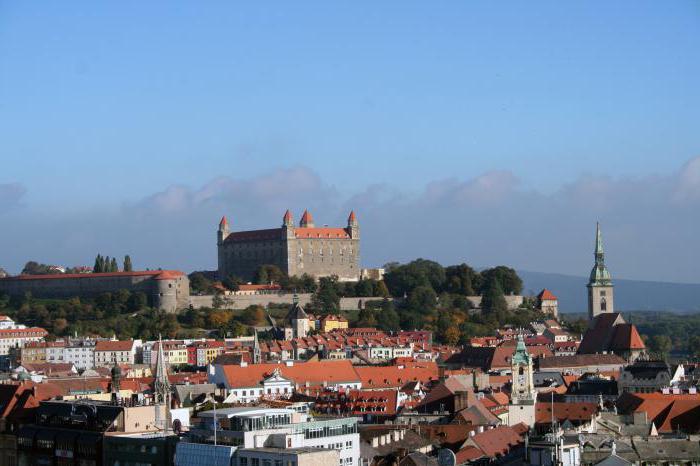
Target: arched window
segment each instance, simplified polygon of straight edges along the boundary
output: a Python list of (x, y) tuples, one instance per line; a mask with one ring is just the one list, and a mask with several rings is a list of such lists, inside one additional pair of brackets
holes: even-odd
[(519, 367), (519, 371), (518, 373), (519, 375), (523, 375), (524, 373), (524, 367), (522, 366)]
[(605, 298), (602, 298), (600, 303), (600, 307), (602, 311), (606, 311), (607, 309), (607, 304)]

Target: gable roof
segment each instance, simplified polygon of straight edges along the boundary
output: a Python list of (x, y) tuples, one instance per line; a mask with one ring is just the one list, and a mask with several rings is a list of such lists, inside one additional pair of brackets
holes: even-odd
[(311, 385), (346, 383), (359, 383), (360, 378), (349, 360), (325, 361), (296, 363), (292, 365), (268, 363), (243, 366), (237, 365), (224, 365), (218, 366), (223, 372), (230, 388), (239, 388), (259, 386), (263, 379), (278, 369), (283, 377), (301, 386), (307, 383)]
[(552, 292), (547, 289), (543, 289), (537, 296), (540, 301), (547, 300), (557, 300), (557, 298)]
[(544, 401), (538, 401), (536, 404), (536, 424), (551, 424), (552, 416), (552, 405), (554, 408), (554, 417), (557, 422), (562, 422), (567, 420), (573, 423), (588, 422), (598, 409), (597, 403), (579, 402), (556, 402), (552, 403)]
[(424, 385), (432, 381), (437, 380), (439, 376), (437, 364), (432, 361), (408, 363), (402, 365), (384, 366), (357, 366), (355, 369), (362, 383), (362, 388), (398, 388), (411, 381), (419, 381)]

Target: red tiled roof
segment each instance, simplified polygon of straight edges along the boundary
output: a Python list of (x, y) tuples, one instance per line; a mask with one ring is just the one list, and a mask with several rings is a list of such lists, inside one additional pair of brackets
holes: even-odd
[(550, 424), (552, 417), (552, 404), (554, 407), (554, 417), (559, 423), (568, 420), (571, 422), (581, 422), (590, 421), (592, 416), (597, 412), (599, 406), (595, 403), (581, 402), (570, 403), (562, 402), (556, 402), (552, 403), (545, 401), (536, 401), (536, 423), (541, 424)]
[(469, 443), (473, 443), (487, 456), (494, 459), (498, 456), (505, 456), (510, 450), (523, 444), (523, 431), (521, 426), (499, 426), (485, 431), (476, 435), (470, 439)]
[(545, 300), (557, 300), (557, 297), (550, 291), (546, 289), (544, 289), (538, 294), (538, 298), (540, 301)]
[(254, 364), (243, 367), (239, 365), (221, 365), (230, 387), (250, 387), (259, 385), (263, 379), (271, 374), (275, 369), (279, 369), (282, 376), (300, 385), (307, 383), (320, 385), (325, 382), (329, 384), (342, 383), (353, 383), (358, 382), (360, 378), (349, 360), (340, 360), (336, 361), (326, 361), (295, 363), (291, 366), (271, 363), (261, 364)]
[(221, 221), (220, 219), (219, 227), (221, 228), (228, 224), (228, 220), (227, 220), (226, 216), (222, 216)]
[(610, 349), (614, 351), (619, 350), (641, 350), (645, 349), (645, 345), (639, 334), (635, 325), (626, 323), (616, 325), (612, 339), (610, 343)]
[(18, 329), (0, 329), (0, 339), (8, 335), (17, 336), (21, 336), (27, 334), (35, 333), (39, 333), (38, 337), (39, 336), (44, 336), (48, 334), (48, 333), (45, 329), (37, 327), (28, 327), (30, 328)]
[(291, 224), (292, 220), (292, 216), (291, 212), (287, 209), (283, 217), (283, 222), (285, 223), (290, 222)]
[(127, 340), (123, 341), (119, 340), (97, 340), (95, 347), (95, 351), (128, 351), (132, 350), (134, 344), (134, 340)]
[(157, 279), (168, 279), (180, 277), (186, 275), (182, 272), (177, 270), (155, 270), (153, 271), (112, 272), (106, 273), (89, 273), (67, 274), (33, 275), (22, 275), (11, 277), (2, 278), (1, 280), (49, 280), (72, 279), (76, 278), (87, 279), (121, 277), (148, 276), (152, 276)]
[(654, 422), (659, 432), (665, 432), (669, 433), (679, 429), (691, 433), (700, 431), (700, 394), (666, 394), (659, 392), (653, 393), (624, 393), (618, 400), (618, 408), (622, 414), (629, 414), (633, 412), (646, 412), (648, 420)]
[(313, 227), (299, 227), (294, 230), (296, 238), (350, 238), (350, 236), (344, 228), (339, 228), (323, 227), (319, 228)]
[(361, 379), (363, 388), (381, 388), (400, 387), (407, 382), (416, 380), (424, 384), (433, 380), (437, 380), (439, 376), (437, 364), (431, 361), (429, 362), (420, 362), (408, 363), (401, 366), (397, 365), (393, 366), (358, 366), (354, 368)]

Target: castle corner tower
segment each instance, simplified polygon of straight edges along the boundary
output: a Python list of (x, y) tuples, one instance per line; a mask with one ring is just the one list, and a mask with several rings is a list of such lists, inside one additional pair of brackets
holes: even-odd
[(591, 271), (589, 281), (587, 285), (588, 289), (588, 302), (589, 320), (593, 320), (598, 315), (604, 313), (610, 313), (614, 312), (613, 290), (613, 285), (611, 276), (604, 262), (604, 253), (601, 232), (599, 222), (596, 226), (595, 263)]

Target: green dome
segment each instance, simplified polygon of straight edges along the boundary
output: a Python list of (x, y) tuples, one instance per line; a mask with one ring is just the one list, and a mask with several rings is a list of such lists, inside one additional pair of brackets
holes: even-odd
[(612, 280), (611, 276), (609, 272), (604, 264), (596, 264), (591, 271), (590, 276), (589, 285), (605, 285), (607, 286), (612, 285)]

